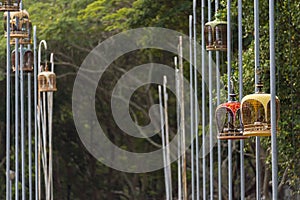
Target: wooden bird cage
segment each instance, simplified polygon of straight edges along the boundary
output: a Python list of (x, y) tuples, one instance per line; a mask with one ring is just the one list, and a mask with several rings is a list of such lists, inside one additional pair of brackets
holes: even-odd
[[(25, 48), (23, 48), (21, 52), (21, 56), (23, 57), (23, 66), (21, 69), (20, 64), (20, 49), (19, 47), (18, 56), (18, 68), (19, 70), (23, 70), (25, 72), (33, 72), (34, 58), (32, 50)], [(14, 49), (12, 52), (11, 58), (12, 64), (12, 69), (14, 73), (16, 69), (16, 58), (15, 60), (16, 53)]]
[(38, 88), (40, 92), (52, 92), (57, 91), (56, 84), (56, 76), (54, 72), (48, 71), (43, 71), (38, 74)]
[(19, 8), (20, 2), (20, 0), (1, 0), (0, 3), (0, 11), (17, 11), (21, 8)]
[(210, 22), (207, 22), (205, 25), (205, 37), (206, 49), (209, 51), (227, 51), (227, 23), (226, 21), (222, 21), (218, 19), (215, 20)]
[[(271, 136), (271, 121), (270, 108), (271, 94), (257, 93), (245, 96), (242, 100), (241, 105), (242, 121), (244, 129), (244, 133), (242, 133), (246, 136)], [(276, 127), (277, 129), (277, 124), (280, 114), (279, 106), (280, 106), (279, 100), (276, 96), (276, 115), (277, 113), (276, 122)]]
[[(31, 38), (32, 24), (29, 18), (29, 15), (27, 11), (23, 10), (21, 11), (15, 12), (11, 12), (10, 15), (10, 37), (13, 38)], [(4, 15), (4, 23), (5, 37), (7, 37), (7, 21), (6, 23), (7, 16), (7, 12), (5, 12)]]
[(240, 139), (245, 139), (249, 137), (243, 135), (243, 131), (241, 119), (240, 104), (241, 103), (234, 100), (235, 94), (231, 94), (233, 100), (226, 103), (224, 103), (218, 106), (215, 113), (218, 131), (218, 135), (217, 138), (221, 140), (226, 140), (233, 139), (231, 140)]

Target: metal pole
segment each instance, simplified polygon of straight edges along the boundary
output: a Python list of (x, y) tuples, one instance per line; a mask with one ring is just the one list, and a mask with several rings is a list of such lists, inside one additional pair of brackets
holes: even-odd
[[(214, 195), (213, 194), (214, 186), (213, 163), (213, 107), (212, 103), (213, 99), (212, 89), (213, 91), (212, 84), (212, 78), (213, 80), (212, 73), (212, 52), (210, 51), (208, 52), (209, 56), (208, 64), (209, 72), (209, 133), (210, 137), (209, 141), (210, 149), (210, 199), (213, 200)], [(211, 2), (212, 1), (208, 0), (208, 21), (211, 21)]]
[(269, 1), (269, 8), (270, 38), (270, 75), (271, 81), (270, 79), (271, 93), (271, 138), (272, 160), (272, 198), (275, 200), (279, 199), (278, 198), (278, 183), (277, 176), (278, 172), (277, 155), (277, 140), (276, 129), (277, 125), (276, 120), (276, 85), (275, 87), (276, 82), (276, 78), (275, 59), (275, 41), (274, 20), (274, 1), (270, 0)]
[(10, 193), (11, 189), (10, 180), (10, 107), (10, 89), (11, 91), (10, 84), (10, 69), (11, 71), (10, 55), (10, 11), (7, 11), (7, 22), (6, 20), (7, 26), (7, 39), (6, 44), (7, 50), (6, 55), (7, 53), (6, 72), (6, 199), (10, 199), (11, 194)]
[(19, 200), (19, 54), (20, 56), (18, 45), (18, 39), (15, 39), (15, 199), (18, 200)]
[(31, 155), (32, 149), (32, 144), (31, 146), (32, 140), (32, 130), (31, 126), (32, 122), (31, 116), (32, 118), (31, 109), (31, 73), (28, 73), (28, 163), (29, 181), (29, 200), (32, 200), (32, 153)]
[(165, 183), (166, 199), (169, 200), (169, 191), (168, 178), (166, 157), (165, 148), (165, 141), (164, 124), (163, 106), (162, 99), (162, 94), (161, 87), (160, 85), (158, 86), (159, 98), (160, 109), (161, 127), (162, 141), (163, 157), (164, 167)]
[[(230, 100), (231, 86), (231, 9), (231, 1), (229, 0), (227, 2), (227, 47), (228, 45), (227, 52), (227, 57), (228, 63), (227, 67), (228, 81), (227, 85), (228, 89), (228, 101)], [(231, 200), (232, 200), (232, 180), (233, 182), (232, 175), (232, 140), (228, 140), (228, 197), (229, 195), (228, 199)]]
[[(179, 70), (177, 67), (177, 58), (175, 55), (174, 59), (175, 69), (175, 77), (176, 85), (175, 83), (176, 89), (176, 95), (177, 99), (176, 103), (177, 121), (177, 127), (178, 133), (180, 133), (180, 106), (179, 89)], [(182, 198), (182, 180), (181, 173), (182, 175), (181, 168), (182, 167), (181, 160), (181, 135), (182, 134), (178, 134), (178, 138), (177, 142), (178, 148), (177, 153), (178, 151), (178, 158), (177, 162), (178, 168), (178, 199), (181, 200)]]
[(25, 123), (24, 104), (24, 73), (23, 68), (24, 70), (23, 53), (23, 46), (21, 43), (20, 48), (20, 87), (21, 105), (21, 109), (20, 113), (21, 117), (21, 164), (22, 170), (21, 168), (22, 178), (22, 200), (25, 200), (26, 196), (25, 179)]
[[(48, 93), (48, 99), (49, 117), (49, 150), (49, 165), (50, 165), (49, 170), (50, 182), (49, 191), (51, 198), (49, 199), (53, 200), (54, 196), (53, 195), (53, 170), (52, 151), (53, 153), (52, 144), (52, 126), (53, 108), (53, 92), (49, 92), (51, 93)], [(50, 58), (51, 67), (51, 71), (54, 73), (54, 55), (52, 52)]]
[[(197, 106), (198, 99), (197, 92), (198, 94), (197, 76), (198, 72), (197, 71), (197, 31), (196, 33), (197, 23), (196, 9), (197, 7), (197, 0), (193, 0), (193, 25), (194, 45), (194, 105), (193, 105), (195, 109), (194, 110), (195, 112), (190, 114), (193, 115), (194, 113), (193, 123), (194, 123), (190, 130), (194, 132), (195, 142), (196, 150), (195, 148), (196, 154), (196, 199), (199, 200), (200, 194), (199, 166), (199, 145), (198, 126), (198, 104)], [(192, 103), (192, 95), (191, 97), (191, 105)], [(192, 198), (193, 196), (194, 198), (194, 192), (193, 194)], [(192, 94), (192, 89), (191, 92)]]
[(184, 81), (183, 68), (183, 55), (182, 40), (182, 36), (179, 36), (179, 70), (180, 96), (180, 113), (181, 119), (180, 117), (181, 123), (181, 136), (182, 142), (181, 146), (183, 162), (182, 164), (183, 166), (182, 172), (183, 190), (183, 199), (186, 200), (187, 200), (188, 196), (187, 190), (187, 186), (186, 167), (186, 159), (185, 144), (186, 146), (185, 137), (185, 119), (184, 96), (184, 86), (183, 79)]
[(35, 151), (34, 149), (35, 155), (35, 200), (38, 200), (38, 160), (38, 144), (37, 137), (38, 139), (37, 128), (37, 50), (36, 31), (36, 26), (34, 26), (33, 29), (33, 35), (34, 51), (33, 49), (34, 55), (34, 141), (35, 147), (34, 145)]
[(193, 106), (194, 108), (193, 99), (193, 92), (192, 94), (193, 88), (193, 67), (192, 62), (193, 56), (192, 45), (193, 47), (192, 38), (192, 30), (193, 16), (191, 15), (189, 15), (189, 36), (190, 60), (190, 124), (191, 128), (190, 132), (191, 138), (191, 186), (192, 194), (191, 192), (192, 200), (194, 200), (195, 194), (195, 182), (194, 177), (195, 179), (194, 164), (194, 143), (193, 141), (195, 136), (194, 135), (194, 126), (193, 122), (194, 118), (194, 112)]
[[(260, 70), (259, 61), (259, 0), (255, 0), (254, 3), (254, 22), (255, 40), (255, 87), (258, 83), (258, 76), (257, 71)], [(260, 183), (261, 185), (260, 180), (260, 137), (256, 137), (256, 199), (259, 200), (260, 200)], [(257, 87), (255, 90), (257, 91)]]
[[(238, 0), (238, 48), (239, 54), (238, 58), (239, 62), (239, 96), (240, 102), (243, 97), (243, 76), (242, 49), (242, 0)], [(241, 195), (240, 193), (241, 199), (242, 200), (246, 199), (245, 198), (245, 180), (244, 161), (244, 140), (240, 140), (240, 169), (241, 177), (240, 181), (241, 181), (240, 185), (241, 189)]]
[[(202, 160), (203, 180), (203, 199), (205, 200), (206, 198), (206, 160), (205, 155), (206, 157), (206, 151), (205, 130), (205, 55), (205, 38), (204, 34), (205, 18), (205, 0), (202, 0), (201, 3), (201, 31), (202, 39), (201, 37), (202, 43), (202, 62), (201, 60), (202, 68), (202, 149)], [(195, 99), (197, 95), (197, 90), (195, 86)], [(199, 200), (199, 196), (197, 196), (197, 200)], [(196, 82), (195, 80), (195, 84), (196, 86)], [(197, 78), (194, 79), (197, 80)], [(196, 113), (195, 116), (197, 116)], [(199, 129), (194, 129), (197, 130)]]
[[(218, 199), (221, 200), (222, 198), (222, 162), (221, 164), (222, 160), (221, 146), (221, 142), (219, 139), (217, 143), (218, 159)], [(216, 51), (216, 77), (217, 95), (217, 105), (220, 105), (220, 55), (219, 51)], [(217, 0), (215, 2), (215, 12), (217, 12), (219, 8), (219, 1)]]
[(164, 103), (164, 110), (165, 128), (165, 132), (166, 150), (167, 170), (169, 180), (169, 190), (170, 194), (169, 199), (172, 200), (172, 185), (171, 168), (170, 155), (169, 138), (169, 133), (168, 116), (168, 101), (167, 86), (166, 88), (167, 82), (167, 78), (165, 75), (163, 78), (163, 85)]

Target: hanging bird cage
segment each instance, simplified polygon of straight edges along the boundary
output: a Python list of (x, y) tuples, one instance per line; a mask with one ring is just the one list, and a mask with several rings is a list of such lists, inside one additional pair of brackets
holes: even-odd
[(0, 3), (0, 11), (18, 11), (19, 9), (20, 0), (1, 0)]
[(216, 110), (216, 119), (218, 130), (218, 134), (217, 138), (221, 140), (238, 139), (245, 139), (249, 137), (243, 135), (242, 125), (241, 120), (240, 106), (240, 102), (237, 102), (235, 99), (236, 95), (235, 94), (231, 94), (231, 100), (218, 106)]
[[(10, 37), (13, 38), (31, 38), (32, 23), (30, 21), (28, 12), (24, 10), (16, 12), (11, 12), (10, 15), (10, 27), (11, 31), (10, 32)], [(5, 12), (4, 15), (4, 23), (5, 37), (7, 37), (7, 26), (6, 22), (7, 16), (7, 12)]]
[[(32, 50), (26, 48), (22, 48), (21, 54), (23, 57), (23, 66), (22, 70), (25, 72), (32, 72), (33, 70), (33, 62), (34, 58)], [(16, 67), (16, 62), (15, 55), (16, 53), (14, 49), (12, 52), (11, 58), (12, 62), (12, 68), (13, 72), (15, 71)], [(20, 65), (20, 49), (19, 47), (18, 58), (18, 66), (19, 70), (21, 70)]]
[(46, 64), (45, 71), (40, 72), (38, 75), (38, 87), (40, 92), (52, 92), (57, 91), (56, 84), (56, 76), (54, 72), (50, 71), (48, 71), (47, 62)]
[(206, 49), (209, 51), (227, 51), (227, 22), (219, 19), (220, 15), (217, 13), (216, 13), (215, 18), (216, 18), (214, 21), (208, 22), (205, 24), (205, 37)]
[[(242, 100), (241, 105), (242, 121), (243, 123), (244, 133), (242, 133), (246, 136), (271, 136), (271, 122), (270, 107), (271, 95), (260, 92), (258, 92), (258, 93), (245, 96)], [(276, 111), (277, 115), (276, 120), (276, 129), (277, 127), (277, 123), (280, 115), (279, 111), (279, 107), (280, 105), (278, 97), (276, 97)]]

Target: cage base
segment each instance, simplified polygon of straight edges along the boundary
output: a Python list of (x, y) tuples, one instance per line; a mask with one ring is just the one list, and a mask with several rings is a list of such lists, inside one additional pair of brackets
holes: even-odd
[[(25, 68), (21, 69), (23, 70), (23, 72), (33, 72), (33, 68), (32, 67), (28, 68), (23, 67)], [(15, 72), (16, 71), (14, 66), (13, 68), (12, 66), (12, 71)], [(19, 69), (20, 72), (22, 70), (20, 69)]]
[(260, 136), (264, 137), (268, 137), (271, 136), (271, 130), (257, 130), (255, 131), (244, 131), (243, 134), (245, 136), (256, 136), (260, 137)]
[(237, 133), (233, 134), (235, 133), (222, 133), (218, 135), (217, 138), (217, 139), (222, 140), (237, 140), (246, 139), (250, 138), (247, 136), (242, 135), (244, 134)]
[(227, 47), (223, 47), (219, 46), (215, 47), (217, 46), (206, 46), (206, 50), (209, 51), (227, 51)]
[(19, 6), (12, 6), (8, 5), (4, 5), (0, 7), (0, 12), (11, 11), (19, 11), (19, 9), (20, 11)]
[(50, 88), (52, 89), (48, 88), (46, 89), (39, 89), (39, 92), (53, 92), (57, 91), (57, 88)]

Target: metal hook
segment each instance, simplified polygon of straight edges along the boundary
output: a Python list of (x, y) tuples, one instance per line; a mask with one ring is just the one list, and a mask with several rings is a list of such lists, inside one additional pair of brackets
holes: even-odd
[(54, 72), (54, 53), (51, 53), (50, 58), (51, 68), (51, 72), (55, 73)]
[(41, 71), (41, 49), (43, 43), (43, 45), (45, 50), (47, 50), (47, 44), (45, 40), (43, 40), (39, 43), (38, 56), (38, 73), (42, 72)]

